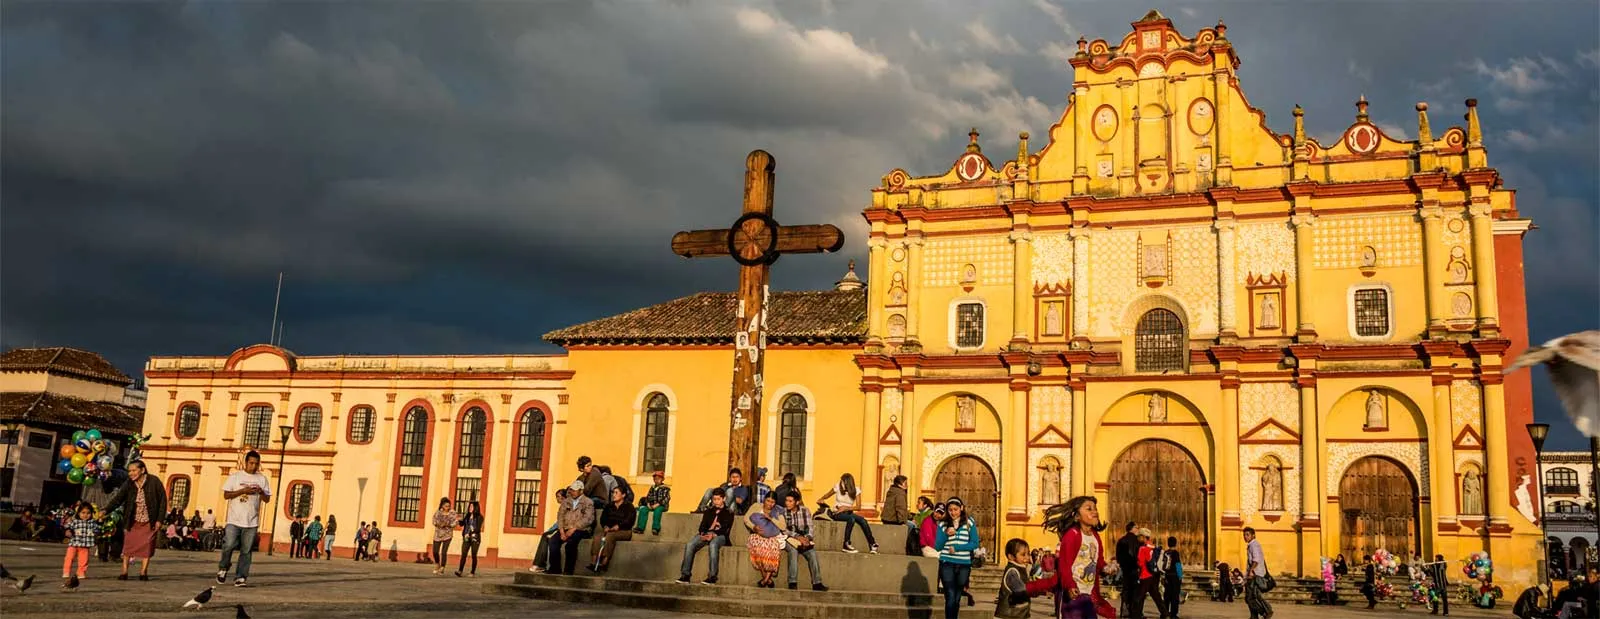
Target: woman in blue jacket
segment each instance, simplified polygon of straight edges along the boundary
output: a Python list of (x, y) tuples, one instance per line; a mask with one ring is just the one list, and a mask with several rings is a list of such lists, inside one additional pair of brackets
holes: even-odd
[(958, 497), (951, 497), (946, 504), (948, 519), (937, 531), (935, 546), (939, 551), (939, 580), (943, 587), (945, 602), (945, 619), (958, 619), (960, 612), (960, 601), (969, 583), (973, 553), (981, 545), (976, 522), (965, 512), (964, 502)]

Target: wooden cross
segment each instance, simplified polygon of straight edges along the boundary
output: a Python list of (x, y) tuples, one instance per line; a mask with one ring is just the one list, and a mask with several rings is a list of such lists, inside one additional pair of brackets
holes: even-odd
[(707, 256), (731, 256), (741, 265), (737, 295), (733, 374), (730, 421), (729, 466), (742, 469), (746, 487), (754, 483), (759, 440), (759, 417), (761, 409), (764, 354), (768, 324), (766, 309), (770, 266), (784, 253), (830, 253), (841, 249), (845, 241), (841, 231), (833, 225), (780, 226), (772, 217), (775, 159), (764, 150), (754, 150), (747, 156), (742, 214), (730, 228), (680, 232), (671, 239), (674, 253), (687, 258)]

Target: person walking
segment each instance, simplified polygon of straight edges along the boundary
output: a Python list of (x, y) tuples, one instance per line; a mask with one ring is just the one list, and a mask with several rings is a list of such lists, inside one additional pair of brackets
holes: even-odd
[(118, 489), (101, 511), (113, 506), (119, 507), (125, 516), (123, 520), (124, 538), (122, 551), (123, 565), (118, 580), (127, 580), (131, 561), (135, 559), (141, 560), (139, 580), (147, 582), (150, 562), (154, 555), (161, 519), (166, 510), (166, 495), (164, 485), (148, 472), (143, 461), (136, 460), (129, 463), (127, 469), (128, 481)]
[(305, 531), (306, 545), (306, 558), (316, 559), (320, 558), (320, 548), (322, 539), (324, 532), (324, 527), (320, 515), (316, 515), (312, 523), (307, 526)]
[(1160, 600), (1163, 604), (1158, 607), (1161, 616), (1170, 619), (1179, 619), (1179, 609), (1183, 597), (1182, 588), (1183, 566), (1180, 554), (1177, 548), (1177, 537), (1169, 536), (1166, 541), (1166, 549), (1162, 551), (1159, 563), (1162, 588), (1162, 596)]
[(1125, 535), (1118, 539), (1115, 552), (1115, 560), (1118, 566), (1119, 581), (1121, 596), (1120, 600), (1121, 616), (1129, 617), (1138, 616), (1134, 603), (1140, 599), (1140, 569), (1138, 555), (1141, 545), (1136, 528), (1136, 523), (1130, 520), (1125, 526)]
[(432, 551), (435, 560), (434, 575), (443, 575), (448, 559), (449, 548), (454, 536), (454, 530), (459, 520), (459, 515), (453, 510), (451, 499), (447, 497), (441, 497), (438, 508), (432, 517), (432, 524), (434, 528)]
[[(1047, 531), (1059, 535), (1061, 542), (1054, 564), (1047, 568), (1054, 571), (1044, 578), (1029, 582), (1025, 588), (1029, 596), (1054, 595), (1056, 614), (1064, 619), (1093, 619), (1097, 616), (1111, 618), (1116, 616), (1116, 612), (1102, 596), (1100, 590), (1100, 577), (1107, 572), (1100, 532), (1105, 528), (1098, 513), (1097, 500), (1092, 496), (1078, 496), (1061, 505), (1050, 508), (1046, 513), (1044, 527)], [(1113, 569), (1120, 569), (1116, 564), (1112, 564)]]
[(80, 581), (87, 578), (87, 569), (91, 552), (95, 546), (100, 526), (93, 520), (93, 506), (86, 502), (80, 502), (77, 507), (75, 517), (67, 521), (64, 529), (67, 536), (67, 551), (64, 558), (62, 572), (63, 588), (74, 589), (79, 585), (73, 578), (72, 567), (77, 562), (76, 580)]
[(461, 549), (459, 566), (455, 573), (456, 577), (461, 577), (465, 568), (470, 554), (472, 565), (469, 576), (475, 578), (478, 565), (478, 554), (484, 522), (484, 518), (478, 501), (469, 501), (467, 511), (461, 518), (460, 523), (463, 543)]
[(939, 581), (943, 587), (945, 615), (946, 619), (958, 619), (960, 614), (960, 604), (970, 580), (973, 551), (980, 547), (980, 538), (975, 521), (965, 511), (964, 502), (958, 497), (951, 497), (946, 503), (949, 522), (937, 532), (935, 547), (940, 549), (939, 562)]
[(335, 515), (329, 513), (329, 517), (323, 537), (324, 542), (322, 549), (326, 557), (326, 560), (331, 561), (333, 553), (334, 544), (336, 539), (337, 523)]
[(1273, 615), (1273, 608), (1263, 595), (1263, 583), (1269, 576), (1262, 548), (1252, 527), (1246, 527), (1243, 531), (1243, 537), (1247, 544), (1247, 566), (1245, 586), (1245, 600), (1250, 612), (1251, 619), (1271, 619)]
[(232, 563), (233, 554), (236, 549), (239, 553), (239, 561), (235, 574), (234, 587), (246, 587), (259, 525), (261, 502), (271, 500), (270, 485), (266, 476), (259, 472), (260, 456), (253, 450), (246, 453), (242, 470), (237, 470), (230, 474), (223, 486), (223, 497), (228, 503), (223, 541), (216, 579), (217, 584), (224, 584)]

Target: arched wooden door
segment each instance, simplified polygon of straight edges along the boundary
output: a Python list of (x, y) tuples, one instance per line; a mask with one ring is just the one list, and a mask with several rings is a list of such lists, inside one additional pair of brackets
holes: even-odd
[(1351, 464), (1341, 479), (1339, 494), (1341, 514), (1341, 549), (1346, 556), (1355, 559), (1369, 555), (1379, 548), (1384, 548), (1402, 560), (1421, 553), (1418, 534), (1418, 492), (1410, 475), (1397, 463), (1386, 458), (1369, 456), (1360, 459)]
[(1149, 529), (1163, 547), (1168, 536), (1177, 536), (1180, 554), (1187, 565), (1210, 566), (1205, 482), (1198, 464), (1190, 453), (1176, 444), (1165, 440), (1147, 439), (1134, 444), (1122, 453), (1113, 464), (1108, 487), (1109, 503), (1106, 517), (1111, 529), (1119, 532), (1109, 540), (1120, 536), (1124, 523), (1134, 521), (1136, 526)]
[(995, 476), (988, 465), (977, 457), (964, 455), (953, 458), (942, 465), (936, 476), (934, 501), (945, 501), (952, 497), (959, 497), (978, 526), (982, 546), (988, 550), (991, 561), (1004, 559), (997, 552), (996, 537), (998, 532), (997, 485)]

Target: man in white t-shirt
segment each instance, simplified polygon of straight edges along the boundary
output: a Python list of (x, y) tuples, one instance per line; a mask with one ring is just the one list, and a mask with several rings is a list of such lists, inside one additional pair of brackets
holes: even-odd
[(227, 505), (225, 533), (216, 581), (219, 585), (225, 583), (232, 561), (233, 550), (239, 550), (239, 561), (234, 584), (238, 588), (246, 585), (259, 525), (261, 502), (271, 499), (270, 485), (266, 476), (259, 472), (260, 455), (252, 450), (246, 454), (243, 469), (234, 471), (226, 480), (222, 488)]

